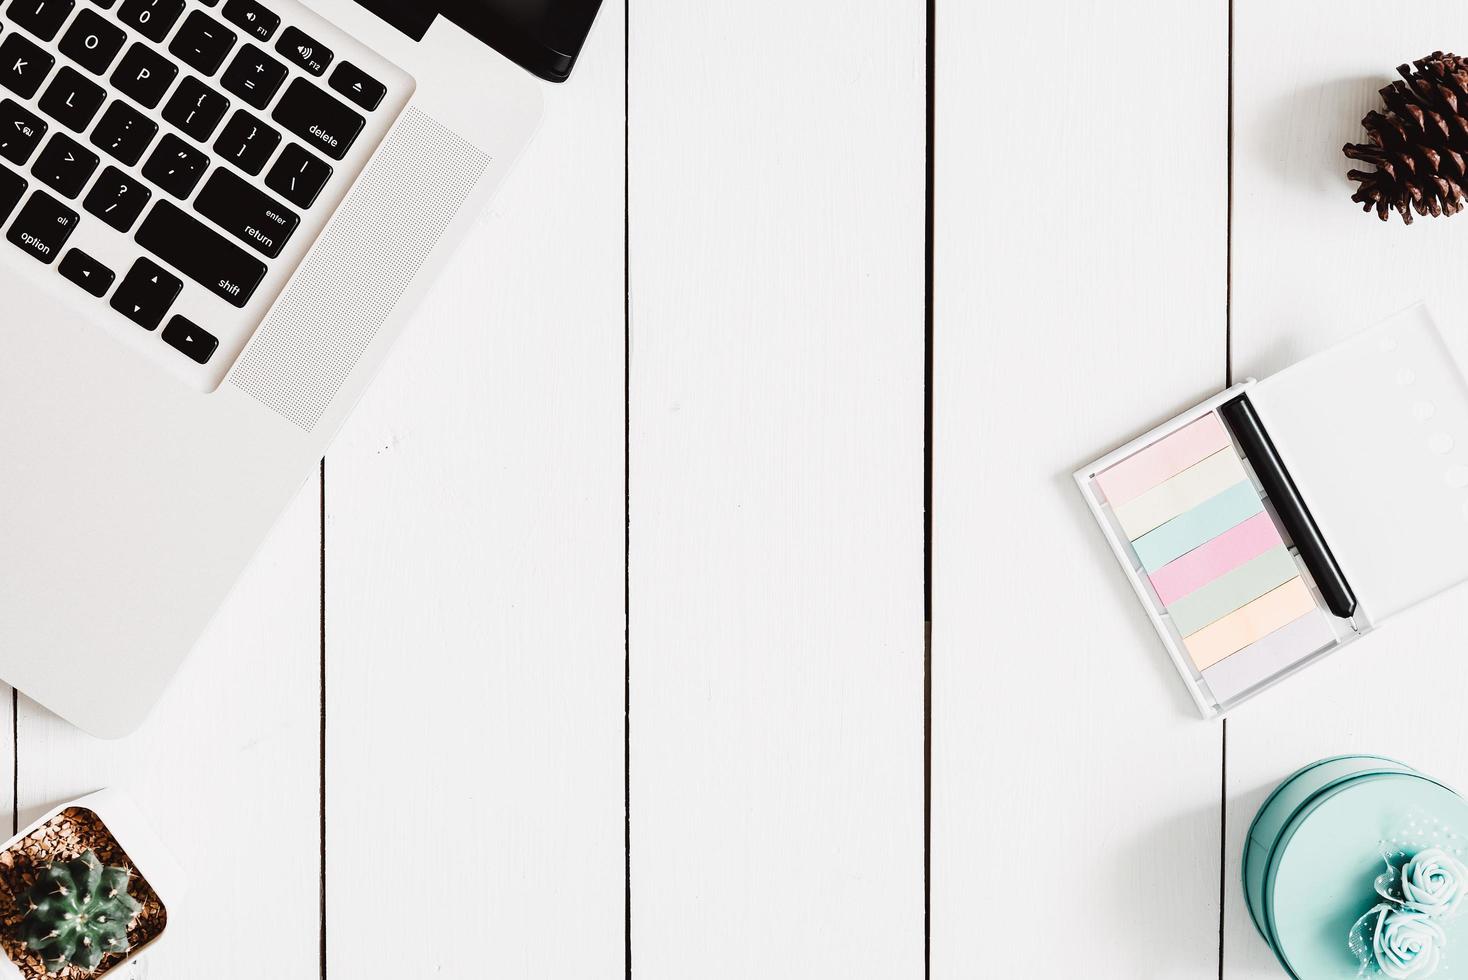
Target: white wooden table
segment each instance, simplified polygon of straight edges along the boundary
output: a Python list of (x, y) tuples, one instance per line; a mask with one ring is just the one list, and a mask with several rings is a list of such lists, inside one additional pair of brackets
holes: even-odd
[[(1447, 0), (1401, 5), (1344, 0), (998, 4), (937, 0), (930, 140), (927, 13), (922, 2), (609, 0), (576, 79), (551, 93), (545, 130), (149, 724), (125, 742), (96, 743), (19, 698), (13, 722), (17, 820), (104, 783), (128, 786), (206, 894), (151, 963), (154, 978), (920, 978), (1113, 978), (1276, 977), (1246, 918), (1236, 880), (1243, 828), (1269, 786), (1301, 763), (1360, 749), (1400, 757), (1446, 780), (1468, 783), (1460, 710), (1422, 717), (1382, 679), (1418, 678), (1450, 706), (1468, 699), (1460, 592), (1422, 608), (1218, 723), (1200, 722), (1069, 480), (1070, 470), (1240, 376), (1268, 373), (1422, 297), (1448, 329), (1468, 329), (1468, 217), (1401, 228), (1353, 211), (1340, 150), (1397, 62), (1468, 43), (1468, 9)], [(931, 570), (925, 565), (925, 449), (931, 449)]]

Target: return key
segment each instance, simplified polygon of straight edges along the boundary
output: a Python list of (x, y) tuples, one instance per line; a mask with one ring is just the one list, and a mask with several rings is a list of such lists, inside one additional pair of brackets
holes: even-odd
[(278, 256), (298, 226), (300, 217), (294, 212), (224, 168), (217, 168), (195, 201), (195, 208), (204, 216), (260, 253), (272, 258)]

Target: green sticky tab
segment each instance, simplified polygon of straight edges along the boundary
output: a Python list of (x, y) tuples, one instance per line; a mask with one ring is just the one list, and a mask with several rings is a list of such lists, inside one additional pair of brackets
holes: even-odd
[(1168, 610), (1178, 631), (1187, 636), (1249, 603), (1299, 575), (1299, 570), (1286, 547), (1281, 545), (1242, 564), (1173, 603)]

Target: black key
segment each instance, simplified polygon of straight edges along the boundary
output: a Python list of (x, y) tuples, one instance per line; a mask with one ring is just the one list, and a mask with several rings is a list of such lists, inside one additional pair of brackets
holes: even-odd
[(283, 151), (265, 179), (266, 185), (300, 208), (309, 208), (314, 203), (322, 189), (333, 174), (333, 168), (297, 144), (292, 144)]
[(247, 44), (242, 47), (221, 79), (221, 86), (257, 109), (264, 109), (289, 74), (286, 66), (251, 44)]
[(140, 257), (134, 264), (110, 300), (111, 307), (149, 331), (155, 330), (181, 290), (183, 284), (180, 280), (146, 257)]
[(268, 41), (279, 26), (281, 18), (254, 0), (227, 0), (222, 11), (224, 18), (258, 40)]
[(164, 119), (193, 139), (203, 143), (210, 138), (229, 107), (230, 101), (192, 76), (182, 82), (170, 98), (163, 111)]
[(125, 43), (126, 35), (123, 30), (89, 9), (83, 9), (64, 34), (59, 46), (62, 53), (85, 69), (93, 74), (99, 75), (106, 71)]
[(298, 78), (290, 85), (273, 113), (273, 118), (309, 145), (336, 160), (342, 160), (366, 124), (365, 119), (352, 109), (305, 80)]
[(135, 180), (117, 168), (108, 166), (102, 173), (83, 201), (84, 209), (118, 231), (128, 233), (151, 198), (153, 193), (147, 186)]
[(196, 199), (194, 205), (196, 210), (257, 251), (271, 258), (277, 257), (299, 224), (298, 215), (225, 168), (216, 168)]
[(69, 66), (63, 66), (38, 101), (40, 109), (68, 128), (79, 133), (85, 130), (106, 98), (105, 90)]
[(75, 0), (14, 0), (6, 12), (12, 21), (43, 40), (49, 41), (54, 39), (60, 28), (75, 6)]
[(115, 279), (115, 273), (92, 257), (78, 249), (73, 248), (63, 257), (58, 269), (61, 275), (93, 296), (99, 298), (105, 295)]
[(265, 265), (168, 201), (159, 201), (143, 221), (134, 237), (137, 242), (189, 277), (237, 307), (244, 307), (266, 274)]
[(141, 43), (135, 43), (128, 51), (111, 77), (112, 84), (119, 90), (147, 108), (155, 108), (177, 75), (179, 70), (177, 66)]
[(44, 264), (51, 264), (78, 224), (79, 216), (44, 191), (38, 190), (33, 193), (16, 218), (7, 235), (9, 241)]
[(53, 136), (32, 167), (32, 173), (40, 180), (68, 198), (76, 198), (100, 162), (98, 157), (64, 134), (58, 133)]
[(251, 175), (258, 175), (281, 140), (281, 134), (243, 110), (236, 112), (214, 145), (214, 149), (228, 162)]
[(332, 74), (329, 81), (330, 86), (356, 104), (369, 111), (375, 110), (381, 103), (386, 93), (386, 87), (350, 62), (341, 62)]
[(276, 45), (276, 50), (288, 59), (313, 75), (320, 76), (333, 60), (333, 52), (329, 49), (294, 26), (286, 28)]
[(0, 83), (24, 98), (33, 98), (44, 79), (56, 62), (52, 56), (18, 33), (11, 33), (0, 44)]
[(0, 224), (4, 223), (19, 202), (28, 185), (28, 181), (23, 177), (3, 167), (0, 167)]
[(12, 100), (7, 99), (0, 103), (0, 156), (16, 164), (23, 165), (39, 145), (49, 127), (47, 123)]
[(143, 168), (143, 176), (173, 196), (184, 199), (191, 193), (209, 164), (209, 158), (201, 151), (190, 146), (174, 135), (168, 134), (163, 137)]
[(199, 364), (206, 364), (213, 355), (218, 346), (218, 339), (182, 316), (175, 315), (164, 329), (161, 336), (164, 341)]
[(185, 0), (124, 0), (117, 16), (126, 26), (131, 27), (156, 43), (161, 42), (185, 9)]
[(217, 71), (237, 40), (237, 35), (214, 19), (200, 11), (194, 11), (187, 17), (167, 49), (193, 68), (207, 76)]
[(157, 124), (121, 100), (115, 100), (109, 106), (90, 136), (90, 142), (129, 166), (134, 165), (139, 161), (159, 129)]

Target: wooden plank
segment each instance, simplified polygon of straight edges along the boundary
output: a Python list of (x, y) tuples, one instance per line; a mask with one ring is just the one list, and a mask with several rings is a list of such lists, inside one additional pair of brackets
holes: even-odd
[(1008, 7), (943, 0), (938, 3), (933, 628), (932, 977), (1208, 977), (1218, 968), (1220, 727), (1202, 722), (1070, 479), (1072, 471), (1222, 386), (1225, 366), (1227, 4), (1081, 5), (1055, 0)]
[(632, 6), (631, 59), (632, 504), (631, 590), (633, 970), (640, 977), (917, 977), (922, 971), (922, 616), (924, 21), (921, 6), (763, 0), (729, 6), (654, 0)]
[[(94, 740), (22, 697), (18, 728), (20, 821), (29, 823), (55, 804), (109, 785), (125, 789), (185, 870), (194, 900), (172, 918), (170, 936), (148, 959), (153, 976), (194, 976), (203, 964), (222, 978), (259, 978), (263, 959), (296, 965), (316, 963), (319, 943), (318, 725), (319, 709), (319, 484), (312, 477), (282, 519), (149, 720), (136, 734), (119, 741)], [(219, 923), (260, 920), (268, 933), (269, 955), (220, 955)]]
[[(1362, 0), (1277, 5), (1255, 0), (1238, 0), (1235, 11), (1235, 77), (1234, 358), (1237, 374), (1263, 377), (1419, 300), (1427, 301), (1444, 332), (1461, 333), (1468, 292), (1461, 270), (1468, 261), (1468, 222), (1462, 217), (1383, 223), (1348, 200), (1355, 187), (1343, 174), (1356, 164), (1340, 155), (1343, 143), (1365, 141), (1360, 118), (1380, 103), (1376, 91), (1397, 76), (1393, 68), (1448, 44), (1468, 22), (1462, 6), (1440, 0), (1414, 6), (1410, 17)], [(1361, 752), (1393, 756), (1453, 785), (1468, 785), (1468, 754), (1452, 711), (1414, 710), (1413, 692), (1430, 687), (1429, 705), (1456, 705), (1468, 697), (1468, 676), (1462, 669), (1461, 588), (1389, 620), (1370, 636), (1309, 669), (1236, 712), (1229, 721), (1228, 903), (1225, 959), (1228, 978), (1273, 975), (1273, 958), (1253, 928), (1235, 882), (1246, 827), (1271, 787), (1299, 766), (1329, 755)]]
[(17, 770), (18, 757), (16, 751), (17, 744), (15, 736), (18, 728), (19, 698), (17, 692), (5, 685), (0, 685), (0, 726), (8, 727), (8, 731), (0, 731), (0, 760), (10, 759), (12, 767), (12, 785), (8, 790), (0, 785), (0, 808), (3, 808), (5, 799), (9, 798), (11, 811), (10, 834), (18, 833), (20, 826), (20, 814), (16, 792), (15, 777)]
[[(485, 976), (515, 978), (615, 976), (624, 964), (623, 756), (624, 504), (624, 176), (622, 3), (607, 3), (576, 76), (566, 87), (548, 87), (545, 125), (495, 205), (435, 290), (327, 459), (327, 595), (328, 693), (328, 971), (339, 977)], [(399, 941), (378, 941), (387, 905)]]

